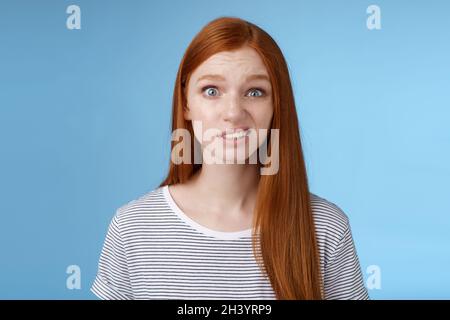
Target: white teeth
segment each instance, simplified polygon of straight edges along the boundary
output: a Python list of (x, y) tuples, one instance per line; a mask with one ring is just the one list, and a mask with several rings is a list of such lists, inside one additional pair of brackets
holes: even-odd
[(229, 134), (225, 134), (223, 137), (226, 139), (238, 139), (248, 135), (249, 130), (244, 130), (246, 131), (241, 131)]

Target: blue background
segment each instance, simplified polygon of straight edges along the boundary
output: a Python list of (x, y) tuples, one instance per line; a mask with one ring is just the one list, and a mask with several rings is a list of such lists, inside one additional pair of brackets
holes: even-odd
[[(372, 264), (380, 267), (382, 288), (368, 291), (372, 299), (450, 299), (450, 277), (447, 269), (450, 264), (450, 93), (450, 4), (446, 1), (205, 1), (55, 1), (0, 1), (0, 215), (0, 298), (78, 299), (95, 297), (89, 290), (97, 270), (98, 258), (110, 219), (118, 207), (155, 188), (165, 176), (169, 164), (171, 101), (176, 71), (184, 50), (201, 27), (218, 16), (229, 15), (241, 17), (259, 25), (273, 36), (283, 51), (289, 65), (296, 98), (304, 149), (312, 191), (338, 205), (349, 217), (363, 272)], [(73, 264), (81, 267), (81, 290), (66, 289), (66, 267)], [(71, 3), (81, 7), (81, 30), (68, 30), (66, 9)], [(368, 30), (366, 9), (371, 3), (381, 7), (381, 30)]]

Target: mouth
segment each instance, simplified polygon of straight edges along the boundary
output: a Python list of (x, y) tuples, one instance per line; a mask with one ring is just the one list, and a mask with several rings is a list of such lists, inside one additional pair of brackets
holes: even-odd
[(250, 134), (250, 129), (248, 128), (239, 128), (235, 129), (228, 129), (224, 131), (220, 134), (217, 136), (219, 137), (226, 140), (238, 140), (244, 138)]

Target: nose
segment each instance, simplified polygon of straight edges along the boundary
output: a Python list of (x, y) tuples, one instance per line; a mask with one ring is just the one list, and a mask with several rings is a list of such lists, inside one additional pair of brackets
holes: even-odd
[(246, 115), (246, 110), (245, 110), (243, 101), (241, 101), (241, 97), (237, 95), (230, 95), (225, 104), (226, 104), (223, 111), (223, 120), (233, 123), (239, 123), (243, 121)]

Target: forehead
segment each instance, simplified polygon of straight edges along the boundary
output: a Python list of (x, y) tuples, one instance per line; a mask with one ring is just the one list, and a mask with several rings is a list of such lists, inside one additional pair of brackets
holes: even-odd
[(233, 74), (233, 78), (239, 75), (248, 75), (256, 73), (269, 75), (268, 74), (267, 70), (259, 54), (253, 48), (245, 47), (232, 51), (225, 51), (214, 54), (206, 60), (193, 72), (192, 77), (193, 79), (197, 79), (203, 75), (211, 73), (217, 74), (221, 74), (225, 77), (230, 74)]

